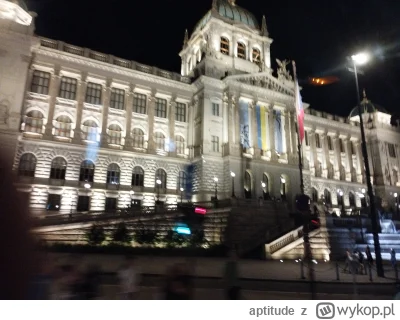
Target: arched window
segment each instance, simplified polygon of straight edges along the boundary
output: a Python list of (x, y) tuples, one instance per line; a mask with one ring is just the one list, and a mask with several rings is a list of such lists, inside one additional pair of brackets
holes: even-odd
[(116, 163), (112, 163), (108, 166), (107, 171), (107, 178), (106, 183), (108, 184), (112, 184), (116, 185), (120, 183), (120, 168)]
[(65, 180), (65, 179), (67, 164), (66, 160), (62, 157), (58, 157), (54, 158), (51, 165), (50, 178), (53, 179)]
[(96, 142), (97, 140), (98, 131), (98, 127), (95, 121), (91, 120), (86, 120), (82, 125), (82, 139), (84, 140)]
[(109, 126), (107, 132), (108, 130), (108, 143), (110, 144), (117, 145), (121, 145), (122, 131), (121, 127), (120, 126), (116, 124), (113, 124)]
[(318, 193), (317, 189), (313, 187), (312, 190), (312, 197), (311, 197), (313, 202), (318, 202), (319, 198), (318, 200)]
[(221, 37), (220, 42), (220, 52), (225, 55), (229, 55), (229, 40), (225, 37)]
[(71, 137), (71, 131), (72, 123), (71, 119), (67, 116), (63, 115), (56, 118), (55, 123), (54, 122), (55, 130), (54, 134), (55, 136), (64, 137)]
[(19, 164), (18, 171), (19, 176), (28, 177), (34, 177), (35, 173), (36, 165), (37, 161), (35, 156), (31, 153), (24, 153), (20, 158)]
[(270, 190), (269, 179), (266, 173), (264, 173), (263, 176), (261, 185), (262, 187), (263, 192), (263, 196), (264, 200), (266, 200), (270, 198)]
[(245, 172), (244, 183), (244, 188), (245, 198), (247, 199), (251, 199), (252, 197), (252, 181), (251, 174), (247, 171)]
[(246, 48), (245, 44), (244, 44), (240, 42), (238, 42), (237, 47), (237, 54), (238, 58), (242, 59), (246, 59)]
[(178, 135), (176, 137), (175, 135), (176, 149), (176, 153), (179, 154), (185, 154), (185, 141), (183, 137)]
[(260, 50), (256, 48), (253, 48), (252, 53), (252, 61), (257, 64), (259, 64), (261, 61), (261, 57)]
[[(158, 187), (164, 189), (166, 188), (167, 184), (167, 175), (164, 169), (158, 168), (155, 175), (155, 185), (156, 189)], [(160, 180), (161, 184), (157, 184), (157, 180)]]
[(134, 128), (132, 132), (133, 143), (133, 147), (136, 148), (144, 148), (144, 133), (141, 129), (137, 128)]
[(144, 185), (144, 171), (141, 167), (137, 166), (135, 167), (134, 168), (132, 174), (132, 180), (131, 184), (132, 186), (143, 187)]
[(82, 182), (93, 182), (94, 178), (94, 176), (95, 166), (93, 162), (89, 160), (86, 160), (81, 163), (80, 170), (79, 181)]
[(155, 146), (157, 150), (165, 150), (166, 140), (164, 134), (160, 132), (155, 132), (154, 136)]
[(33, 110), (35, 111), (31, 111), (26, 115), (25, 122), (25, 132), (38, 133), (42, 134), (43, 130), (43, 118), (44, 118), (43, 114), (39, 111)]
[(324, 192), (324, 198), (325, 204), (330, 205), (332, 204), (331, 198), (331, 194), (329, 190), (325, 189)]
[(353, 192), (350, 192), (349, 195), (349, 201), (350, 207), (356, 207), (356, 201), (355, 196)]
[(182, 171), (180, 171), (178, 176), (178, 180), (177, 189), (180, 190), (182, 188), (184, 190), (186, 189), (187, 181), (187, 177), (186, 172)]

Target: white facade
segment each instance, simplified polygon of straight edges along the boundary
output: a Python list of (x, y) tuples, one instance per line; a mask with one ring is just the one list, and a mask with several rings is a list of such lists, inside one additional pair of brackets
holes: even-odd
[[(31, 207), (44, 212), (46, 208), (65, 212), (79, 210), (100, 210), (129, 206), (133, 200), (136, 204), (153, 205), (157, 199), (169, 203), (180, 201), (181, 189), (187, 186), (184, 173), (186, 164), (194, 164), (192, 201), (210, 200), (216, 190), (219, 198), (231, 197), (233, 182), (235, 197), (266, 197), (285, 198), (290, 202), (299, 191), (299, 174), (295, 125), (294, 84), (284, 67), (279, 70), (276, 78), (271, 67), (270, 46), (272, 42), (268, 35), (264, 18), (260, 28), (252, 14), (237, 6), (234, 1), (214, 0), (212, 8), (199, 23), (191, 37), (186, 34), (182, 52), (182, 75), (56, 41), (33, 36), (34, 24), (9, 15), (0, 15), (0, 134), (9, 139), (7, 155), (15, 155), (13, 168), (19, 173), (20, 189), (31, 194)], [(344, 209), (360, 207), (364, 180), (364, 172), (360, 146), (359, 128), (354, 121), (306, 110), (307, 142), (303, 148), (305, 163), (304, 176), (306, 191), (318, 198), (329, 190), (333, 210), (340, 211), (336, 194), (343, 191)], [(400, 132), (387, 125), (387, 114), (375, 112), (375, 128), (370, 130), (372, 145), (379, 145), (379, 149), (372, 148), (376, 192), (390, 205), (394, 205), (393, 192), (400, 192), (398, 169), (400, 165)], [(0, 0), (0, 13), (5, 6), (14, 2)], [(395, 157), (389, 156), (389, 143), (394, 145)], [(384, 173), (387, 167), (391, 177)]]

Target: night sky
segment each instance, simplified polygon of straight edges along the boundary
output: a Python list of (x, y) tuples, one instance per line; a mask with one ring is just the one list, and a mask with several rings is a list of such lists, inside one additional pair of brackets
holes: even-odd
[[(360, 87), (365, 88), (369, 99), (392, 113), (400, 113), (399, 103), (400, 91), (398, 87), (400, 79), (400, 1), (392, 0), (282, 0), (276, 1), (237, 0), (237, 4), (253, 12), (261, 24), (262, 14), (266, 15), (270, 36), (274, 41), (271, 48), (273, 67), (276, 67), (275, 59), (291, 59), (296, 61), (299, 76), (301, 80), (303, 100), (311, 104), (311, 108), (347, 116), (356, 103), (356, 94), (353, 74), (346, 70), (346, 57), (361, 50), (369, 50), (374, 56), (373, 61), (363, 68), (364, 74), (360, 76)], [(173, 0), (148, 0), (144, 1), (114, 0), (110, 1), (88, 0), (25, 0), (30, 10), (38, 13), (36, 33), (41, 36), (48, 37), (153, 66), (180, 73), (180, 58), (178, 54), (182, 47), (184, 32), (186, 28), (191, 32), (196, 24), (211, 6), (212, 0), (193, 1)], [(332, 76), (340, 77), (338, 83), (323, 87), (314, 87), (307, 85), (306, 78), (314, 76)]]

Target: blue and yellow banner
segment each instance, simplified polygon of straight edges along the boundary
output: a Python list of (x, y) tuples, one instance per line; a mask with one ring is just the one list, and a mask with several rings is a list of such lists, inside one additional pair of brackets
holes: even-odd
[(256, 108), (257, 131), (257, 133), (258, 149), (267, 150), (267, 140), (268, 134), (267, 129), (266, 108), (265, 106), (261, 106), (257, 105)]
[(239, 108), (240, 128), (240, 141), (244, 149), (245, 148), (250, 148), (250, 133), (249, 118), (248, 103), (244, 101), (239, 101)]

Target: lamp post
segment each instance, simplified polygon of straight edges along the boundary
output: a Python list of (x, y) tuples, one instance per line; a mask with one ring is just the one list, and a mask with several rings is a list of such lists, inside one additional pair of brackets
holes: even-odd
[(362, 145), (362, 153), (364, 161), (366, 179), (367, 185), (367, 189), (369, 200), (371, 213), (370, 214), (374, 244), (376, 259), (377, 275), (380, 277), (384, 277), (384, 268), (383, 270), (381, 251), (379, 239), (380, 228), (380, 224), (378, 222), (378, 218), (375, 205), (375, 201), (373, 191), (367, 151), (365, 134), (362, 113), (361, 103), (360, 98), (358, 78), (357, 69), (357, 65), (361, 65), (367, 63), (370, 57), (365, 53), (360, 53), (350, 57), (353, 63), (353, 68), (355, 79), (356, 88), (357, 94), (357, 105), (359, 116), (360, 122), (360, 126)]
[(215, 178), (213, 179), (215, 184), (215, 195), (214, 197), (216, 202), (218, 199), (217, 197), (218, 193), (218, 179), (217, 177), (213, 177)]
[(158, 177), (156, 181), (157, 187), (157, 204), (158, 204), (160, 197), (160, 189), (162, 182)]
[(282, 200), (286, 200), (286, 182), (285, 178), (281, 177), (282, 189)]
[(184, 189), (182, 186), (180, 189), (181, 195), (180, 193), (181, 197), (180, 201), (182, 204), (183, 200), (183, 193)]
[(396, 213), (398, 219), (399, 216), (399, 201), (400, 195), (398, 193), (394, 193), (394, 196), (396, 200)]
[(265, 182), (261, 182), (261, 184), (263, 195), (263, 200), (265, 200), (266, 196), (265, 187), (266, 189), (266, 183)]
[(235, 173), (231, 171), (230, 173), (232, 180), (232, 193), (231, 197), (234, 198), (235, 196), (234, 187), (234, 183)]
[(343, 196), (344, 194), (342, 190), (338, 189), (337, 192), (340, 198), (341, 212), (342, 216), (343, 215), (345, 214), (344, 201)]

